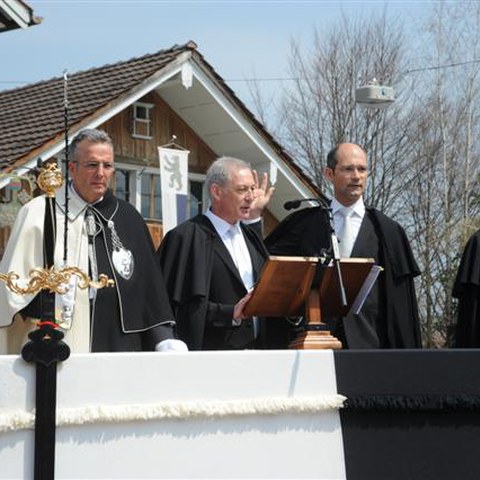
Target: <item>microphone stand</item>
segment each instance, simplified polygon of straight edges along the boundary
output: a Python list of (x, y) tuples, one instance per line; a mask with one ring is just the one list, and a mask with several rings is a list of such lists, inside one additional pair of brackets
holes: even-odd
[(327, 211), (328, 215), (330, 231), (331, 257), (333, 261), (337, 276), (339, 285), (340, 297), (343, 308), (347, 306), (347, 302), (343, 279), (340, 264), (340, 257), (338, 245), (338, 240), (335, 231), (332, 210), (330, 206), (321, 202), (323, 209)]
[[(284, 208), (288, 210), (298, 208), (302, 202), (313, 201), (317, 202), (323, 210), (327, 212), (329, 221), (330, 237), (330, 248), (326, 250), (326, 257), (328, 261), (333, 260), (338, 280), (340, 297), (341, 303), (343, 307), (347, 307), (347, 302), (343, 279), (340, 264), (340, 256), (338, 246), (338, 241), (335, 232), (332, 209), (325, 196), (314, 198), (309, 198), (290, 201), (284, 204)], [(320, 266), (324, 266), (319, 264), (318, 263), (316, 278), (320, 278)]]
[(316, 270), (310, 286), (310, 292), (305, 302), (306, 314), (306, 324), (303, 332), (290, 344), (289, 348), (322, 348), (337, 349), (342, 348), (342, 344), (336, 337), (331, 335), (328, 326), (322, 320), (322, 311), (320, 299), (320, 286), (325, 267), (329, 265), (330, 261), (333, 261), (338, 282), (340, 298), (342, 307), (347, 307), (347, 302), (345, 290), (340, 264), (340, 256), (338, 246), (338, 240), (335, 234), (332, 209), (328, 201), (324, 198), (317, 198), (313, 199), (306, 199), (287, 202), (284, 206), (286, 209), (297, 208), (302, 201), (316, 201), (322, 210), (326, 211), (328, 215), (328, 224), (330, 239), (330, 247), (322, 249), (320, 255), (326, 257), (323, 262), (318, 261), (316, 265)]

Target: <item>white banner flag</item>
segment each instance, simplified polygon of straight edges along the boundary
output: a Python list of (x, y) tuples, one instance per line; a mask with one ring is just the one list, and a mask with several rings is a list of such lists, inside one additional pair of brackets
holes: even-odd
[(159, 154), (162, 198), (162, 215), (163, 233), (166, 233), (177, 225), (187, 220), (188, 179), (188, 157), (189, 151), (162, 147), (158, 147)]

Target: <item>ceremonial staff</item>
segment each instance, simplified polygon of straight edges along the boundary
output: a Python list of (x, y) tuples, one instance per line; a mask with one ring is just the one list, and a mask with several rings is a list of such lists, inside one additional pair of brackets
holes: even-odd
[[(64, 104), (65, 120), (64, 124), (65, 146), (65, 215), (63, 261), (62, 269), (56, 270), (54, 257), (57, 231), (55, 191), (62, 186), (64, 178), (56, 163), (43, 163), (37, 181), (39, 188), (45, 192), (44, 232), (43, 237), (43, 267), (34, 268), (29, 274), (30, 278), (26, 286), (21, 282), (17, 282), (19, 276), (15, 271), (0, 275), (0, 279), (10, 291), (20, 295), (36, 294), (33, 302), (40, 312), (37, 329), (28, 334), (30, 340), (24, 346), (21, 353), (24, 361), (36, 363), (36, 388), (34, 476), (35, 480), (53, 480), (55, 463), (56, 407), (57, 373), (57, 363), (66, 360), (70, 354), (70, 348), (62, 340), (64, 336), (56, 320), (55, 303), (56, 294), (64, 295), (76, 283), (78, 288), (101, 288), (114, 285), (104, 273), (99, 275), (98, 281), (93, 281), (77, 267), (67, 265), (68, 243), (68, 174), (69, 170), (68, 159), (68, 80), (65, 72), (64, 77)], [(72, 282), (72, 276), (77, 277), (77, 282)], [(71, 316), (71, 311), (64, 312)]]
[[(54, 479), (55, 459), (56, 431), (57, 363), (66, 360), (70, 354), (70, 349), (67, 344), (62, 341), (64, 335), (57, 327), (55, 316), (55, 290), (43, 289), (39, 292), (41, 308), (41, 320), (37, 329), (29, 334), (30, 341), (22, 348), (22, 357), (26, 362), (36, 362), (36, 396), (34, 476), (36, 480)], [(62, 184), (61, 172), (51, 167), (42, 169), (37, 181), (40, 188), (45, 191), (44, 244), (44, 269), (53, 270), (56, 235), (56, 209), (55, 192)], [(65, 174), (68, 183), (68, 114), (67, 75), (65, 71), (64, 76), (64, 126), (66, 167)], [(67, 260), (67, 227), (68, 217), (65, 213), (64, 256), (64, 266)], [(65, 208), (68, 213), (68, 184), (65, 189)]]

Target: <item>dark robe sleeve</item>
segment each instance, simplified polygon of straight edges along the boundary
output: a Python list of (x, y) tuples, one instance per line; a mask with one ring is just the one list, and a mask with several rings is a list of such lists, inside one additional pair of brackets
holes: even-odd
[(414, 258), (406, 233), (400, 225), (379, 212), (371, 211), (373, 220), (376, 225), (384, 253), (384, 270), (386, 318), (389, 348), (422, 348), (419, 314), (414, 282), (414, 278), (420, 274), (420, 270)]
[(160, 265), (164, 276), (171, 305), (176, 317), (178, 337), (187, 343), (190, 350), (198, 350), (202, 348), (204, 331), (208, 305), (208, 294), (210, 286), (210, 276), (212, 260), (212, 250), (209, 244), (209, 238), (193, 222), (188, 222), (166, 234), (158, 250)]
[(480, 257), (479, 253), (480, 239), (480, 230), (471, 236), (464, 250), (455, 281), (453, 289), (452, 295), (459, 300), (458, 304), (457, 323), (455, 335), (455, 346), (459, 348), (476, 348), (480, 347)]
[(298, 213), (293, 213), (288, 216), (282, 221), (277, 226), (270, 235), (267, 236), (265, 240), (265, 244), (271, 255), (295, 255), (298, 249), (299, 241), (299, 236), (302, 230), (301, 223), (302, 218), (297, 218), (299, 217)]
[[(119, 200), (119, 213), (114, 217), (118, 235), (122, 238), (126, 248), (132, 251), (135, 259), (135, 264), (132, 276), (127, 280), (112, 272), (115, 276), (115, 281), (121, 297), (125, 332), (145, 330), (161, 323), (174, 322), (174, 316), (170, 307), (163, 276), (158, 266), (155, 249), (149, 232), (146, 223), (136, 209), (131, 204)], [(111, 261), (105, 261), (107, 265)]]
[(287, 255), (323, 256), (330, 247), (328, 232), (328, 218), (320, 208), (315, 207), (300, 210), (291, 214), (281, 221), (275, 229), (265, 240), (266, 247), (271, 255)]
[(263, 238), (263, 224), (261, 220), (260, 220), (250, 223), (246, 223), (242, 225), (250, 231), (256, 232), (255, 233), (260, 239)]
[(466, 285), (473, 285), (480, 288), (480, 230), (471, 236), (466, 245), (459, 266), (453, 289), (453, 296), (460, 299), (463, 294)]

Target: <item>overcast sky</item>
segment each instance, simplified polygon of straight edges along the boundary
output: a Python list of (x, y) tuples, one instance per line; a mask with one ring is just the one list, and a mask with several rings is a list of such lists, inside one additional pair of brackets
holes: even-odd
[[(405, 18), (407, 22), (419, 17), (433, 1), (401, 0), (385, 2), (380, 0), (360, 1), (299, 0), (291, 1), (227, 1), (93, 0), (26, 0), (37, 15), (43, 17), (43, 23), (26, 30), (17, 30), (0, 34), (0, 90), (10, 89), (29, 83), (60, 76), (67, 70), (71, 73), (152, 53), (193, 40), (198, 46), (200, 52), (244, 102), (249, 106), (251, 100), (245, 80), (254, 76), (261, 79), (286, 78), (290, 39), (294, 38), (307, 46), (315, 28), (323, 31), (341, 20), (342, 13), (351, 16), (371, 15), (387, 6), (387, 14)], [(262, 82), (272, 90), (281, 87), (281, 83), (271, 80)]]

